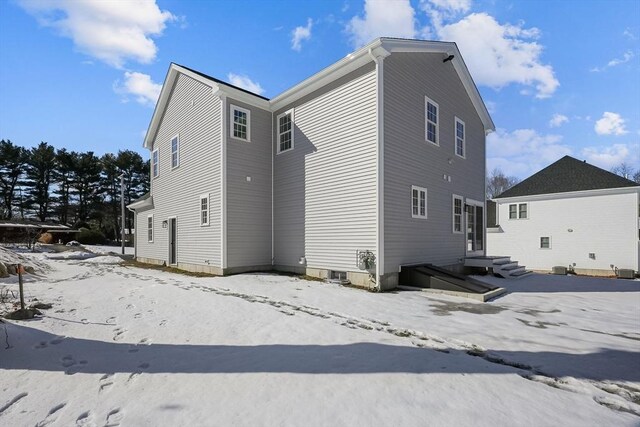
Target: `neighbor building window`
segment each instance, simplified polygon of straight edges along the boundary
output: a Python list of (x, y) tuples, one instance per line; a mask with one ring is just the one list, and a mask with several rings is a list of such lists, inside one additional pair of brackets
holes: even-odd
[(463, 205), (463, 198), (454, 194), (453, 197), (453, 204), (452, 208), (453, 220), (453, 233), (463, 233), (462, 227)]
[(436, 145), (439, 145), (438, 134), (438, 111), (439, 109), (438, 104), (433, 101), (427, 97), (425, 97), (425, 136), (426, 140)]
[(523, 204), (519, 204), (519, 219), (525, 219), (528, 217), (527, 214), (527, 204), (525, 203), (521, 203)]
[(158, 149), (157, 149), (152, 152), (152, 174), (154, 178), (158, 177), (159, 173), (159, 154)]
[(293, 134), (293, 112), (294, 111), (290, 110), (278, 116), (277, 120), (278, 130), (278, 153), (284, 152), (293, 148), (294, 141)]
[(237, 139), (245, 140), (246, 141), (250, 141), (250, 111), (246, 109), (232, 105), (231, 106), (231, 124), (232, 136)]
[(203, 226), (209, 225), (209, 195), (208, 194), (200, 196), (200, 225)]
[(175, 168), (179, 166), (179, 136), (176, 135), (171, 141), (171, 162), (172, 168)]
[(465, 158), (465, 123), (461, 120), (456, 117), (455, 120), (455, 154), (461, 157)]
[(519, 204), (510, 204), (509, 207), (509, 219), (527, 219), (528, 217), (528, 207), (527, 203), (523, 203)]
[(153, 242), (153, 215), (148, 215), (147, 220), (147, 232), (148, 242)]
[(543, 249), (550, 249), (550, 237), (540, 237), (540, 248)]
[(412, 186), (412, 218), (420, 218), (427, 219), (427, 189), (420, 187)]

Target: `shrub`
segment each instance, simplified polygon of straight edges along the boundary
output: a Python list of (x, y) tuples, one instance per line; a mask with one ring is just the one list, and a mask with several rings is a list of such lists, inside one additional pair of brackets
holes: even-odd
[(85, 228), (81, 228), (77, 235), (76, 240), (82, 244), (103, 244), (106, 240), (104, 234), (99, 231)]

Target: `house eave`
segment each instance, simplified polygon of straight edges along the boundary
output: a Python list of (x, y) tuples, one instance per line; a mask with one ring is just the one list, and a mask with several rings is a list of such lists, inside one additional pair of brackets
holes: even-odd
[(565, 192), (516, 196), (491, 199), (498, 203), (508, 203), (516, 201), (526, 201), (547, 200), (584, 197), (609, 195), (620, 194), (625, 194), (640, 193), (640, 186), (633, 187), (624, 187), (600, 189)]
[(153, 200), (153, 196), (150, 196), (146, 198), (145, 199), (134, 202), (126, 206), (129, 210), (133, 211), (146, 209), (155, 207), (154, 206)]

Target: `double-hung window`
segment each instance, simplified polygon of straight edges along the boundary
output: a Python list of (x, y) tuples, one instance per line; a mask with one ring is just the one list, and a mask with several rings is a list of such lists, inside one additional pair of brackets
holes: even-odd
[(171, 139), (171, 164), (172, 168), (177, 168), (179, 165), (179, 136), (177, 135)]
[(463, 211), (463, 198), (460, 196), (454, 194), (453, 197), (452, 209), (453, 221), (453, 233), (463, 233), (462, 227)]
[(152, 174), (154, 178), (158, 177), (159, 173), (159, 154), (158, 149), (157, 149), (152, 152)]
[(540, 237), (540, 248), (543, 249), (549, 249), (551, 248), (550, 243), (550, 237)]
[(250, 142), (250, 111), (246, 109), (232, 105), (230, 107), (231, 111), (230, 118), (231, 134), (234, 138)]
[(209, 196), (210, 195), (206, 194), (200, 196), (200, 225), (203, 226), (208, 226), (209, 224), (210, 217), (209, 212)]
[(528, 219), (528, 207), (527, 203), (521, 203), (519, 204), (509, 204), (509, 219)]
[(153, 242), (153, 215), (148, 215), (147, 220), (147, 234), (148, 242)]
[(438, 132), (438, 121), (439, 123), (438, 112), (439, 108), (438, 104), (433, 101), (429, 98), (425, 96), (425, 139), (430, 142), (436, 145), (439, 145)]
[(465, 158), (465, 123), (457, 117), (455, 119), (455, 155)]
[(290, 110), (282, 114), (277, 117), (278, 135), (278, 148), (277, 152), (280, 153), (288, 150), (293, 149), (294, 145), (293, 121), (294, 119), (293, 114), (293, 110)]
[(427, 219), (427, 189), (422, 187), (412, 186), (411, 189), (412, 216), (412, 218), (418, 218)]

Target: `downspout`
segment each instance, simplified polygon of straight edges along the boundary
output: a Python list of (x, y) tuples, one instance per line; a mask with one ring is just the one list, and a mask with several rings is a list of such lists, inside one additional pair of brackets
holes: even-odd
[(274, 123), (273, 110), (271, 113), (271, 146), (272, 150), (271, 157), (271, 265), (273, 270), (275, 265), (274, 238), (274, 164), (275, 160), (274, 147), (275, 143), (274, 132)]
[(369, 48), (368, 53), (376, 65), (376, 91), (377, 95), (376, 102), (376, 137), (377, 141), (376, 148), (376, 193), (377, 197), (376, 212), (376, 262), (375, 285), (374, 290), (378, 292), (382, 290), (382, 280), (384, 276), (384, 83), (384, 58), (390, 54), (381, 47), (382, 52)]
[(226, 174), (227, 164), (227, 101), (226, 94), (222, 93), (219, 88), (215, 94), (220, 98), (222, 105), (221, 118), (222, 122), (221, 131), (221, 198), (221, 265), (222, 275), (227, 267), (227, 178)]

